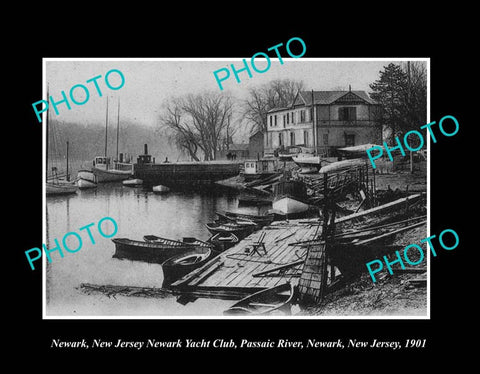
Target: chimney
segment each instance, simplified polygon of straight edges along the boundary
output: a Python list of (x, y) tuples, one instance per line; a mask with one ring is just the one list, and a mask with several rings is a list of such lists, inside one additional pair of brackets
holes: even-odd
[(144, 154), (147, 155), (148, 153), (148, 145), (146, 144), (144, 144)]

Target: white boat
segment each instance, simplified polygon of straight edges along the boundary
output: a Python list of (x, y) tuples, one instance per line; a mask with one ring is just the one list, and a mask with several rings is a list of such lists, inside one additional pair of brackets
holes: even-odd
[(117, 132), (117, 160), (111, 161), (110, 157), (107, 157), (108, 113), (108, 96), (107, 99), (106, 118), (105, 141), (105, 155), (95, 157), (93, 164), (92, 171), (96, 178), (97, 183), (111, 182), (122, 181), (131, 177), (134, 171), (133, 167), (133, 163), (127, 162), (123, 162), (123, 154), (119, 154), (118, 151), (119, 117), (120, 103), (118, 103)]
[(97, 187), (96, 178), (95, 174), (92, 171), (83, 169), (78, 171), (77, 176), (77, 185), (79, 189), (86, 189), (95, 188)]
[(285, 197), (280, 199), (273, 202), (272, 205), (273, 209), (284, 214), (294, 214), (306, 212), (309, 208), (309, 205), (293, 198), (289, 197)]
[(163, 185), (156, 185), (158, 186), (154, 186), (152, 189), (154, 193), (166, 193), (170, 191), (170, 188), (167, 187)]
[(313, 154), (304, 153), (300, 153), (292, 157), (292, 160), (299, 166), (302, 168), (302, 169), (301, 173), (316, 172), (320, 169), (321, 165), (321, 157)]
[(295, 180), (284, 180), (275, 185), (274, 186), (274, 199), (272, 205), (273, 210), (287, 215), (302, 213), (307, 211), (310, 207), (307, 201), (307, 193), (305, 184), (303, 182)]
[(133, 187), (142, 185), (143, 184), (143, 180), (139, 179), (127, 179), (122, 182), (123, 185), (128, 186), (133, 186)]
[(97, 186), (98, 185), (94, 182), (88, 180), (82, 179), (78, 179), (77, 181), (77, 185), (79, 189), (84, 190), (82, 189), (87, 189), (96, 188)]

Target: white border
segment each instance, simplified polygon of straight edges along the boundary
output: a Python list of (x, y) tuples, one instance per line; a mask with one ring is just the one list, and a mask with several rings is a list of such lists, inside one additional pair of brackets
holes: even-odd
[[(418, 316), (409, 315), (405, 316), (390, 315), (374, 316), (269, 316), (262, 317), (258, 316), (253, 317), (243, 316), (136, 316), (48, 316), (46, 312), (46, 256), (42, 255), (42, 319), (50, 320), (163, 320), (283, 320), (287, 321), (294, 320), (405, 320), (423, 320), (431, 318), (431, 307), (430, 298), (431, 288), (430, 265), (430, 251), (427, 250), (427, 314)], [(47, 97), (46, 76), (46, 62), (51, 61), (128, 61), (136, 62), (153, 61), (240, 61), (244, 58), (42, 58), (42, 69), (43, 97)], [(421, 58), (355, 58), (281, 58), (286, 61), (322, 61), (326, 62), (345, 61), (351, 62), (362, 61), (422, 61), (427, 63), (427, 123), (430, 123), (430, 88), (431, 84), (430, 69), (430, 58), (425, 57)], [(42, 219), (43, 223), (42, 238), (44, 244), (46, 240), (46, 153), (42, 151), (42, 196), (43, 200), (42, 209)], [(427, 135), (427, 236), (430, 236), (430, 160), (430, 137)], [(46, 149), (46, 127), (43, 125), (42, 138), (42, 150)], [(46, 110), (42, 115), (42, 122), (46, 124)], [(276, 57), (270, 60), (278, 60)]]

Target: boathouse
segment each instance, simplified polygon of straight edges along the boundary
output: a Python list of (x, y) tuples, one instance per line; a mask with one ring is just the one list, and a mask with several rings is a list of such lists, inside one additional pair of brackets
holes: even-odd
[(311, 149), (321, 156), (337, 156), (335, 149), (369, 143), (377, 144), (382, 142), (382, 128), (378, 119), (379, 104), (372, 100), (365, 91), (350, 91), (299, 91), (290, 106), (283, 108), (273, 108), (267, 114), (267, 130), (264, 136), (264, 142), (265, 154), (272, 153), (277, 149), (281, 149), (289, 146), (300, 145)]

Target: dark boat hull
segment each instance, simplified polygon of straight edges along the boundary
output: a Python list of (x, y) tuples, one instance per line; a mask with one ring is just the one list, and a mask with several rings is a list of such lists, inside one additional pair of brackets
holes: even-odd
[(174, 256), (162, 263), (163, 277), (163, 282), (162, 287), (166, 288), (171, 284), (194, 270), (202, 266), (214, 256), (217, 252), (208, 247), (199, 247), (194, 250), (188, 251), (179, 255)]
[(178, 245), (168, 245), (156, 243), (151, 243), (121, 238), (116, 238), (111, 240), (115, 243), (115, 252), (113, 256), (115, 258), (142, 261), (161, 264), (171, 257), (182, 254), (196, 247), (188, 244)]

